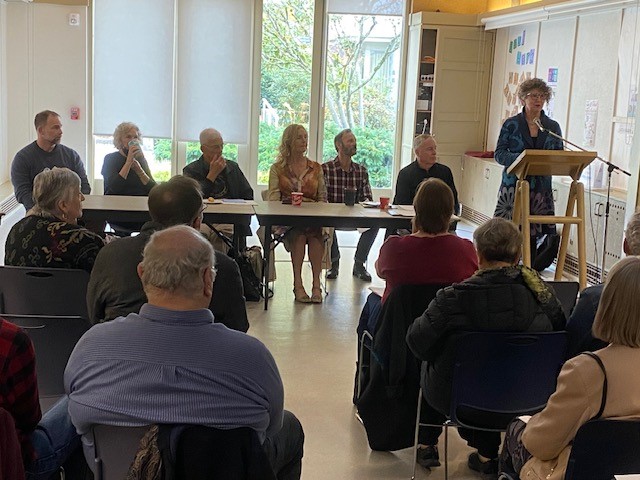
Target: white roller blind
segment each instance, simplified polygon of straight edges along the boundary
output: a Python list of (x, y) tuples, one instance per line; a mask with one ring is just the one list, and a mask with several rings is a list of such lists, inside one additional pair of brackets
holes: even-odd
[(328, 14), (344, 14), (367, 15), (396, 15), (401, 16), (403, 13), (405, 0), (328, 0)]
[(94, 0), (94, 133), (110, 135), (121, 121), (131, 121), (137, 124), (146, 137), (171, 137), (172, 112), (174, 4), (173, 0)]
[(178, 5), (178, 15), (177, 118), (177, 139), (186, 141), (197, 140), (201, 130), (210, 127), (218, 129), (227, 143), (247, 144), (249, 127), (252, 45), (252, 24), (253, 0), (179, 0)]

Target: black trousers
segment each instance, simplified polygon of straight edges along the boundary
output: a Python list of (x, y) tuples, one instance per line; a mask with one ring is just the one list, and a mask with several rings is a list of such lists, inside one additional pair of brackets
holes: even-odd
[[(470, 447), (477, 449), (479, 454), (484, 457), (494, 459), (498, 457), (498, 452), (501, 440), (500, 433), (477, 430), (459, 427), (458, 432)], [(438, 425), (442, 424), (446, 421), (447, 417), (435, 409), (423, 398), (422, 403), (420, 421), (423, 423)], [(426, 445), (437, 445), (439, 436), (442, 432), (442, 427), (421, 427), (419, 431), (419, 443)]]
[(278, 480), (299, 480), (301, 477), (301, 470), (303, 453), (304, 433), (301, 425), (298, 419), (290, 412), (286, 410), (284, 412), (283, 425), (280, 431), (272, 437), (266, 439), (263, 445), (264, 449)]
[[(357, 246), (354, 258), (355, 262), (364, 264), (367, 261), (368, 255), (376, 238), (379, 228), (370, 228), (361, 234)], [(331, 249), (331, 259), (332, 263), (339, 262), (340, 256), (339, 247), (336, 234), (334, 229), (333, 243)]]

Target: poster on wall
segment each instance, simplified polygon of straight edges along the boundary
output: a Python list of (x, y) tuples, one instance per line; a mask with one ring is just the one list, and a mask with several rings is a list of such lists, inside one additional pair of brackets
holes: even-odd
[(549, 67), (547, 75), (547, 84), (551, 90), (551, 94), (546, 106), (545, 111), (546, 115), (551, 118), (554, 118), (555, 103), (555, 99), (557, 91), (558, 83), (558, 77), (559, 67)]
[(533, 77), (535, 70), (537, 58), (537, 50), (539, 23), (513, 27), (509, 28), (509, 36), (506, 55), (507, 59), (505, 71), (501, 115), (501, 121), (503, 122), (508, 118), (521, 112), (522, 105), (517, 95), (517, 89), (520, 83)]

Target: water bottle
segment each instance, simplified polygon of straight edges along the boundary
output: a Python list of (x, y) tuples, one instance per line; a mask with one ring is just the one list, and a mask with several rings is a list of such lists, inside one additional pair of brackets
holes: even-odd
[(136, 160), (140, 161), (144, 159), (144, 155), (142, 151), (142, 145), (140, 141), (136, 139), (132, 139), (128, 144), (128, 147), (131, 148), (134, 146), (138, 146), (139, 148), (138, 152), (134, 155)]

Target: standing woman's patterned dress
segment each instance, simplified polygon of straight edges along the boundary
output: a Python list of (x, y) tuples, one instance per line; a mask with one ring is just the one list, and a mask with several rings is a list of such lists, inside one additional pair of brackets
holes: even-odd
[[(517, 176), (506, 173), (508, 168), (525, 149), (563, 150), (563, 142), (551, 135), (546, 131), (539, 131), (537, 137), (532, 139), (523, 108), (521, 113), (507, 119), (502, 126), (495, 151), (495, 160), (505, 167), (502, 176), (502, 181), (498, 194), (498, 200), (494, 216), (512, 220)], [(554, 215), (554, 207), (551, 176), (530, 176), (526, 178), (530, 185), (530, 215)], [(545, 234), (556, 234), (556, 224), (531, 224), (530, 236), (539, 237)], [(543, 110), (539, 118), (544, 128), (561, 136), (561, 132), (559, 124), (545, 115)]]

